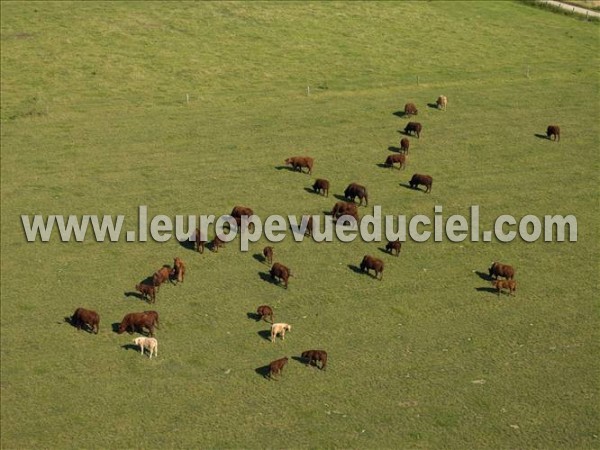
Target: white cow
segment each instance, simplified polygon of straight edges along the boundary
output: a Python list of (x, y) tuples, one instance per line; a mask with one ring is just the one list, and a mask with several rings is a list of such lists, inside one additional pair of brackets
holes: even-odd
[(148, 337), (139, 337), (134, 339), (134, 343), (140, 347), (142, 355), (144, 353), (144, 349), (147, 348), (151, 351), (149, 356), (151, 359), (153, 354), (157, 356), (158, 343), (156, 338)]
[(436, 102), (438, 109), (441, 109), (446, 110), (447, 104), (448, 101), (446, 96), (444, 95), (440, 95), (437, 100)]
[(291, 330), (291, 325), (286, 323), (276, 323), (271, 326), (271, 341), (273, 342), (278, 334), (280, 334), (283, 341), (285, 338), (285, 332)]

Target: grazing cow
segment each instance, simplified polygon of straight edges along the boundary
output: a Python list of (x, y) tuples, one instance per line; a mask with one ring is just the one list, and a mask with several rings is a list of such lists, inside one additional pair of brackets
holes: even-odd
[(438, 109), (446, 110), (447, 104), (448, 101), (446, 96), (442, 95), (441, 95), (437, 98), (436, 102)]
[(266, 246), (263, 250), (263, 255), (267, 263), (272, 264), (273, 258), (273, 247), (269, 246)]
[(400, 142), (400, 146), (401, 152), (408, 154), (410, 145), (410, 142), (408, 138), (402, 138)]
[(201, 234), (200, 229), (196, 227), (195, 234), (195, 247), (197, 252), (203, 253), (204, 251), (205, 245), (207, 241), (205, 239)]
[(285, 283), (285, 288), (288, 289), (288, 280), (291, 275), (290, 269), (285, 266), (277, 262), (273, 264), (270, 270), (270, 274), (273, 279), (278, 278)]
[(170, 274), (171, 278), (176, 279), (178, 283), (179, 282), (183, 282), (186, 270), (186, 268), (185, 264), (179, 257), (175, 257), (174, 262), (174, 266)]
[(317, 179), (313, 185), (312, 187), (314, 191), (320, 193), (322, 192), (322, 195), (328, 197), (328, 195), (330, 184), (328, 180), (324, 179)]
[(313, 219), (312, 215), (308, 216), (303, 216), (303, 218), (306, 217), (308, 217), (307, 224), (304, 234), (305, 235), (311, 236), (313, 233), (313, 227), (314, 227), (313, 223)]
[(155, 303), (156, 293), (156, 287), (157, 286), (140, 283), (142, 284), (137, 284), (135, 287), (136, 291), (140, 292), (142, 295), (144, 299), (149, 301), (149, 303)]
[(291, 325), (286, 323), (274, 323), (271, 327), (271, 341), (274, 342), (277, 335), (281, 335), (281, 339), (284, 340), (285, 338), (285, 332), (287, 331), (291, 331)]
[(369, 255), (365, 255), (360, 265), (361, 271), (369, 273), (371, 269), (375, 271), (375, 277), (376, 279), (380, 273), (380, 280), (382, 280), (384, 267), (384, 263), (382, 260)]
[(311, 157), (304, 157), (299, 156), (295, 157), (286, 158), (285, 163), (287, 165), (291, 165), (294, 171), (298, 170), (302, 172), (304, 171), (302, 169), (306, 167), (308, 170), (308, 174), (311, 174), (314, 162), (314, 159)]
[(163, 283), (170, 280), (170, 276), (172, 271), (171, 267), (168, 265), (164, 265), (163, 267), (154, 273), (153, 278), (153, 285), (155, 286), (157, 291)]
[(395, 256), (399, 256), (399, 254), (401, 250), (401, 244), (400, 240), (396, 240), (398, 241), (389, 241), (386, 245), (386, 251), (393, 255), (395, 251)]
[(258, 317), (257, 321), (261, 320), (261, 319), (266, 321), (267, 316), (268, 317), (270, 318), (270, 322), (273, 323), (273, 311), (271, 307), (267, 305), (262, 305), (257, 308), (257, 311)]
[(223, 247), (224, 246), (224, 242), (220, 239), (218, 235), (216, 235), (213, 240), (211, 244), (211, 250), (214, 252), (218, 252), (219, 247)]
[[(242, 206), (235, 206), (232, 210), (231, 215), (235, 220), (238, 226), (241, 227), (242, 221), (242, 216), (247, 216), (249, 220), (249, 218), (255, 214), (252, 209), (248, 207)], [(248, 228), (251, 232), (254, 230), (254, 223), (248, 221)]]
[(413, 103), (406, 103), (404, 109), (404, 110), (405, 115), (417, 115), (418, 113), (418, 111), (415, 104)]
[(84, 308), (80, 307), (75, 310), (74, 314), (70, 317), (70, 323), (78, 329), (76, 330), (80, 330), (89, 326), (91, 330), (90, 331), (98, 335), (100, 318), (98, 313), (92, 310), (88, 310)]
[(157, 311), (149, 310), (148, 311), (144, 311), (144, 315), (145, 314), (153, 320), (153, 322), (154, 326), (158, 329), (159, 327), (159, 315)]
[(152, 337), (138, 337), (133, 340), (133, 342), (140, 347), (141, 353), (143, 356), (145, 348), (148, 348), (150, 352), (149, 357), (151, 359), (153, 354), (157, 357), (157, 352), (158, 344), (157, 339)]
[(320, 361), (321, 363), (321, 370), (325, 370), (327, 362), (327, 352), (323, 350), (310, 350), (302, 352), (301, 357), (308, 360), (307, 366), (313, 363), (318, 367), (317, 362)]
[(391, 155), (390, 155), (386, 158), (385, 165), (391, 168), (395, 167), (394, 166), (394, 163), (399, 163), (399, 169), (401, 169), (405, 168), (406, 164), (406, 158), (405, 154), (393, 154)]
[(409, 122), (406, 126), (404, 130), (405, 133), (411, 135), (409, 134), (415, 133), (418, 139), (419, 137), (420, 139), (420, 133), (422, 130), (422, 126), (420, 123), (416, 122)]
[(284, 366), (286, 365), (288, 361), (288, 357), (285, 357), (280, 359), (273, 361), (269, 364), (269, 370), (268, 374), (269, 380), (273, 380), (277, 381), (274, 377), (274, 375), (279, 374), (281, 374), (282, 371)]
[(550, 139), (552, 135), (553, 136), (552, 140), (560, 141), (560, 127), (556, 125), (551, 125), (547, 127), (547, 132), (546, 132), (548, 139)]
[(414, 174), (409, 182), (410, 188), (417, 189), (419, 185), (424, 185), (426, 188), (425, 193), (430, 193), (432, 186), (432, 177), (429, 175), (418, 174)]
[(139, 312), (137, 313), (130, 313), (125, 315), (119, 326), (118, 330), (118, 334), (121, 334), (127, 330), (130, 334), (138, 330), (141, 334), (143, 332), (143, 328), (148, 328), (150, 336), (154, 336), (154, 330), (156, 318), (152, 315), (150, 315), (144, 312)]
[(516, 281), (511, 279), (509, 280), (501, 280), (497, 279), (497, 280), (492, 281), (492, 283), (494, 287), (497, 291), (499, 296), (502, 289), (508, 289), (509, 291), (509, 295), (513, 295), (516, 290)]
[(491, 266), (488, 270), (489, 271), (489, 275), (493, 280), (495, 275), (496, 279), (499, 277), (503, 277), (509, 280), (513, 279), (515, 271), (513, 267), (509, 265), (496, 262), (493, 262)]
[(347, 215), (355, 218), (358, 223), (359, 218), (357, 206), (353, 203), (343, 202), (337, 202), (334, 206), (332, 210), (331, 214), (335, 220), (344, 215)]
[(358, 197), (360, 201), (359, 206), (361, 206), (364, 198), (365, 202), (365, 206), (368, 206), (368, 193), (366, 187), (355, 183), (351, 183), (344, 192), (344, 196), (345, 198), (354, 202), (355, 198)]

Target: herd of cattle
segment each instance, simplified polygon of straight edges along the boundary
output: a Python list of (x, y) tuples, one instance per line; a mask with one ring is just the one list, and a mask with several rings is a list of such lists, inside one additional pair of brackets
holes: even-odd
[[(157, 311), (144, 311), (126, 314), (116, 330), (118, 334), (139, 332), (143, 334), (147, 329), (148, 337), (137, 337), (133, 343), (141, 348), (142, 355), (147, 347), (151, 356), (157, 356), (158, 341), (154, 337), (154, 330), (159, 327), (159, 316)], [(185, 263), (176, 256), (172, 266), (165, 265), (155, 272), (150, 281), (135, 285), (142, 298), (150, 303), (155, 303), (160, 286), (165, 282), (180, 283), (184, 281), (186, 270)], [(345, 201), (336, 202), (330, 214), (334, 221), (343, 216), (350, 216), (358, 222), (359, 218), (357, 205), (354, 200), (359, 199), (359, 205), (368, 206), (368, 192), (366, 187), (357, 183), (351, 183), (344, 191)], [(494, 262), (488, 270), (490, 280), (499, 297), (502, 290), (508, 290), (509, 296), (516, 292), (515, 269), (510, 265)], [(84, 308), (77, 308), (73, 315), (66, 319), (79, 330), (87, 329), (97, 335), (99, 329), (100, 317), (98, 313)], [(257, 308), (256, 320), (268, 320), (271, 324), (270, 338), (273, 343), (278, 335), (284, 341), (286, 331), (290, 331), (292, 327), (287, 323), (274, 323), (273, 308), (268, 305), (262, 305)], [(273, 280), (283, 284), (286, 289), (292, 273), (289, 268), (278, 262), (273, 263), (274, 247), (268, 246), (263, 249), (264, 261), (271, 265), (270, 275)], [(373, 269), (375, 279), (383, 280), (384, 260), (365, 254), (360, 264), (360, 272), (368, 272)], [(400, 169), (405, 167), (410, 145), (410, 140), (403, 136), (400, 142), (400, 152), (386, 158), (385, 166), (394, 168), (394, 164), (399, 164)], [(327, 352), (323, 350), (308, 350), (301, 353), (301, 358), (309, 365), (314, 365), (324, 370), (327, 364)], [(223, 244), (223, 240), (217, 235), (210, 244), (197, 228), (193, 240), (196, 252), (203, 253), (206, 245), (215, 253)], [(308, 174), (312, 174), (314, 158), (306, 156), (298, 156), (285, 159), (285, 164), (301, 172), (306, 168)], [(430, 193), (433, 179), (430, 175), (415, 173), (409, 182), (411, 188), (416, 189), (421, 185), (425, 187), (425, 193)], [(269, 363), (267, 377), (271, 379), (280, 374), (290, 358), (284, 357)], [(251, 217), (255, 212), (250, 208), (243, 206), (235, 206), (230, 214), (240, 227), (243, 216)], [(329, 180), (318, 178), (311, 187), (315, 193), (328, 197), (330, 186)], [(404, 129), (404, 134), (408, 136), (414, 134), (419, 139), (422, 131), (422, 124), (417, 122), (409, 122)], [(384, 249), (392, 255), (399, 256), (401, 249), (401, 241), (389, 241)], [(547, 138), (560, 142), (560, 127), (556, 125), (549, 125), (546, 134)], [(418, 111), (414, 103), (406, 103), (403, 115), (417, 115)], [(440, 95), (436, 102), (438, 109), (446, 110), (448, 101), (446, 96)], [(305, 233), (310, 236), (313, 232), (312, 215), (308, 217)]]

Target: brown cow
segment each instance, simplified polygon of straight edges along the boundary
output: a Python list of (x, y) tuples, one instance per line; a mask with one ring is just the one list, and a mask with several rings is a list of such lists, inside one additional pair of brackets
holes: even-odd
[(556, 125), (551, 125), (547, 127), (547, 132), (546, 132), (548, 139), (551, 139), (551, 136), (553, 136), (552, 140), (560, 141), (560, 127)]
[(446, 110), (447, 105), (448, 101), (446, 96), (444, 95), (440, 95), (436, 101), (436, 102), (438, 109), (441, 109)]
[(159, 315), (157, 311), (150, 310), (148, 311), (144, 311), (144, 315), (145, 314), (153, 319), (153, 322), (157, 329), (159, 328)]
[(501, 280), (497, 279), (497, 280), (492, 281), (492, 283), (494, 287), (497, 291), (499, 296), (502, 289), (508, 289), (509, 291), (509, 295), (513, 295), (516, 290), (516, 281), (511, 279), (509, 280)]
[[(74, 314), (70, 318), (70, 323), (78, 329), (76, 330), (81, 330), (83, 328), (90, 327), (90, 332), (94, 332), (93, 333), (98, 335), (100, 318), (98, 313), (92, 310), (88, 310), (84, 308), (80, 307), (75, 310)], [(66, 320), (69, 320), (67, 317)]]
[(417, 115), (418, 113), (418, 111), (416, 105), (413, 103), (406, 103), (404, 109), (405, 116), (406, 115)]
[(290, 269), (285, 266), (277, 262), (273, 264), (270, 270), (270, 274), (273, 279), (277, 278), (285, 283), (285, 288), (288, 289), (288, 280), (291, 275)]
[[(243, 206), (235, 206), (232, 210), (231, 215), (235, 220), (238, 226), (241, 227), (242, 223), (242, 216), (246, 216), (249, 218), (254, 215), (254, 211), (251, 208)], [(254, 223), (248, 221), (248, 229), (253, 232), (254, 229)]]
[(377, 278), (379, 274), (381, 275), (379, 279), (382, 280), (384, 267), (384, 263), (382, 260), (369, 255), (365, 255), (360, 265), (361, 271), (369, 273), (371, 269), (375, 271), (375, 278)]
[(211, 243), (211, 250), (214, 252), (218, 252), (219, 247), (223, 247), (224, 246), (224, 242), (220, 239), (218, 235), (216, 235)]
[(257, 321), (261, 320), (261, 319), (266, 321), (267, 316), (268, 317), (270, 318), (270, 322), (273, 323), (273, 311), (271, 307), (267, 305), (262, 305), (257, 308), (257, 314), (258, 316)]
[(206, 240), (201, 234), (200, 229), (196, 228), (195, 233), (195, 247), (197, 252), (203, 253), (204, 251), (205, 245), (207, 241)]
[(314, 362), (315, 367), (318, 367), (317, 361), (321, 361), (321, 365), (320, 369), (325, 370), (327, 363), (327, 352), (323, 350), (310, 350), (302, 352), (301, 357), (308, 360), (307, 366), (311, 365)]
[(398, 241), (389, 241), (386, 245), (386, 249), (390, 254), (394, 254), (395, 251), (395, 256), (399, 256), (399, 254), (401, 250), (401, 244), (400, 240), (396, 240)]
[(496, 262), (493, 262), (489, 269), (489, 275), (493, 280), (495, 275), (496, 279), (499, 277), (503, 277), (509, 280), (513, 279), (515, 271), (513, 267), (509, 265)]
[(263, 255), (265, 259), (268, 264), (272, 264), (273, 258), (273, 247), (269, 246), (266, 246), (263, 250)]
[(280, 359), (273, 361), (269, 364), (269, 369), (268, 376), (270, 380), (274, 380), (277, 381), (274, 377), (274, 375), (279, 374), (281, 374), (282, 371), (284, 366), (286, 365), (288, 361), (288, 357), (285, 357)]
[(153, 278), (153, 284), (156, 288), (157, 292), (159, 289), (161, 284), (165, 283), (165, 282), (170, 280), (170, 276), (172, 271), (171, 267), (168, 265), (164, 265), (163, 267), (154, 273)]
[(183, 282), (186, 270), (186, 268), (185, 264), (179, 257), (175, 257), (174, 262), (174, 266), (171, 272), (170, 277), (176, 279), (178, 283), (179, 282)]
[(307, 224), (304, 234), (306, 237), (306, 235), (311, 236), (313, 233), (313, 227), (314, 227), (313, 223), (313, 219), (312, 215), (310, 215), (306, 217), (308, 217)]
[(358, 223), (359, 218), (358, 211), (356, 204), (352, 203), (345, 202), (337, 202), (334, 206), (332, 210), (331, 214), (335, 220), (344, 215), (348, 215), (355, 218)]
[(415, 133), (418, 139), (419, 137), (420, 139), (420, 133), (422, 129), (422, 125), (420, 123), (416, 122), (409, 122), (406, 126), (404, 130), (405, 133), (410, 135), (411, 133)]
[(312, 187), (314, 191), (320, 193), (322, 192), (322, 195), (328, 197), (328, 195), (330, 184), (328, 180), (324, 179), (317, 179), (313, 185)]
[(156, 295), (156, 286), (142, 283), (135, 285), (135, 287), (136, 291), (140, 292), (142, 295), (144, 300), (148, 300), (151, 303), (155, 303)]
[(394, 168), (394, 163), (399, 163), (399, 169), (402, 169), (406, 167), (406, 158), (405, 154), (393, 154), (391, 155), (390, 155), (386, 158), (385, 165), (391, 168)]
[(122, 334), (123, 332), (127, 331), (131, 334), (132, 332), (136, 332), (138, 329), (141, 334), (143, 332), (143, 328), (148, 328), (150, 336), (154, 336), (155, 317), (144, 312), (139, 312), (137, 313), (130, 313), (125, 315), (119, 326), (118, 330), (118, 334)]
[(308, 174), (311, 174), (314, 162), (314, 160), (312, 157), (300, 156), (295, 157), (286, 158), (285, 163), (287, 165), (291, 165), (294, 171), (298, 170), (303, 173), (303, 168), (308, 168)]
[(400, 142), (400, 151), (404, 153), (408, 154), (410, 145), (410, 142), (408, 138), (402, 138)]
[(432, 177), (429, 175), (418, 174), (414, 174), (409, 182), (410, 188), (417, 189), (419, 185), (424, 185), (426, 188), (425, 193), (430, 193), (432, 186)]
[(358, 206), (361, 206), (364, 198), (365, 202), (365, 206), (368, 206), (368, 193), (366, 187), (355, 183), (349, 184), (344, 192), (344, 196), (345, 198), (354, 202), (355, 198), (358, 197), (360, 201)]

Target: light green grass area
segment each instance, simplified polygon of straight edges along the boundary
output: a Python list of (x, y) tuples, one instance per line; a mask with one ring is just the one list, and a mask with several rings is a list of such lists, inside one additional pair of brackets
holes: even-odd
[[(1, 2), (1, 294), (1, 371), (1, 448), (599, 448), (598, 186), (600, 118), (598, 25), (513, 2), (200, 3), (122, 2)], [(25, 242), (20, 214), (127, 214), (125, 229), (134, 228), (138, 204), (148, 205), (150, 214), (227, 214), (235, 204), (251, 206), (258, 215), (323, 213), (352, 180), (368, 186), (371, 205), (382, 205), (384, 214), (433, 214), (433, 205), (442, 205), (444, 216), (468, 213), (469, 205), (480, 205), (483, 229), (501, 214), (575, 214), (579, 226), (577, 243), (405, 242), (399, 259), (382, 253), (378, 243), (296, 243), (289, 237), (275, 245), (275, 259), (289, 266), (295, 274), (287, 291), (260, 278), (269, 268), (253, 256), (267, 243), (264, 239), (243, 253), (235, 241), (217, 253), (196, 254), (174, 241), (156, 243)], [(112, 328), (127, 312), (155, 309), (160, 313), (159, 356), (151, 361), (126, 347), (135, 336), (114, 334)], [(188, 277), (181, 286), (163, 286), (153, 307), (125, 293), (177, 255), (188, 264)], [(408, 120), (393, 114), (410, 101), (418, 104), (422, 139), (412, 139), (408, 168), (403, 172), (380, 167)], [(267, 382), (255, 370), (275, 359), (313, 348), (327, 349), (330, 361), (324, 373), (291, 359), (279, 382)], [(488, 292), (489, 282), (478, 276), (495, 260), (514, 265), (519, 286), (515, 297)], [(271, 343), (258, 334), (269, 326), (247, 318), (261, 304), (273, 305), (276, 320), (293, 324), (285, 340)], [(81, 333), (62, 321), (81, 305), (101, 314), (100, 334)], [(350, 270), (368, 253), (385, 259), (383, 282)], [(316, 159), (313, 176), (277, 169), (288, 156), (309, 155)], [(431, 195), (402, 187), (415, 172), (432, 174), (434, 181)], [(318, 176), (331, 180), (332, 193), (327, 199), (305, 191)], [(541, 137), (550, 123), (562, 126), (560, 144)], [(441, 94), (449, 96), (447, 112), (427, 107)]]

